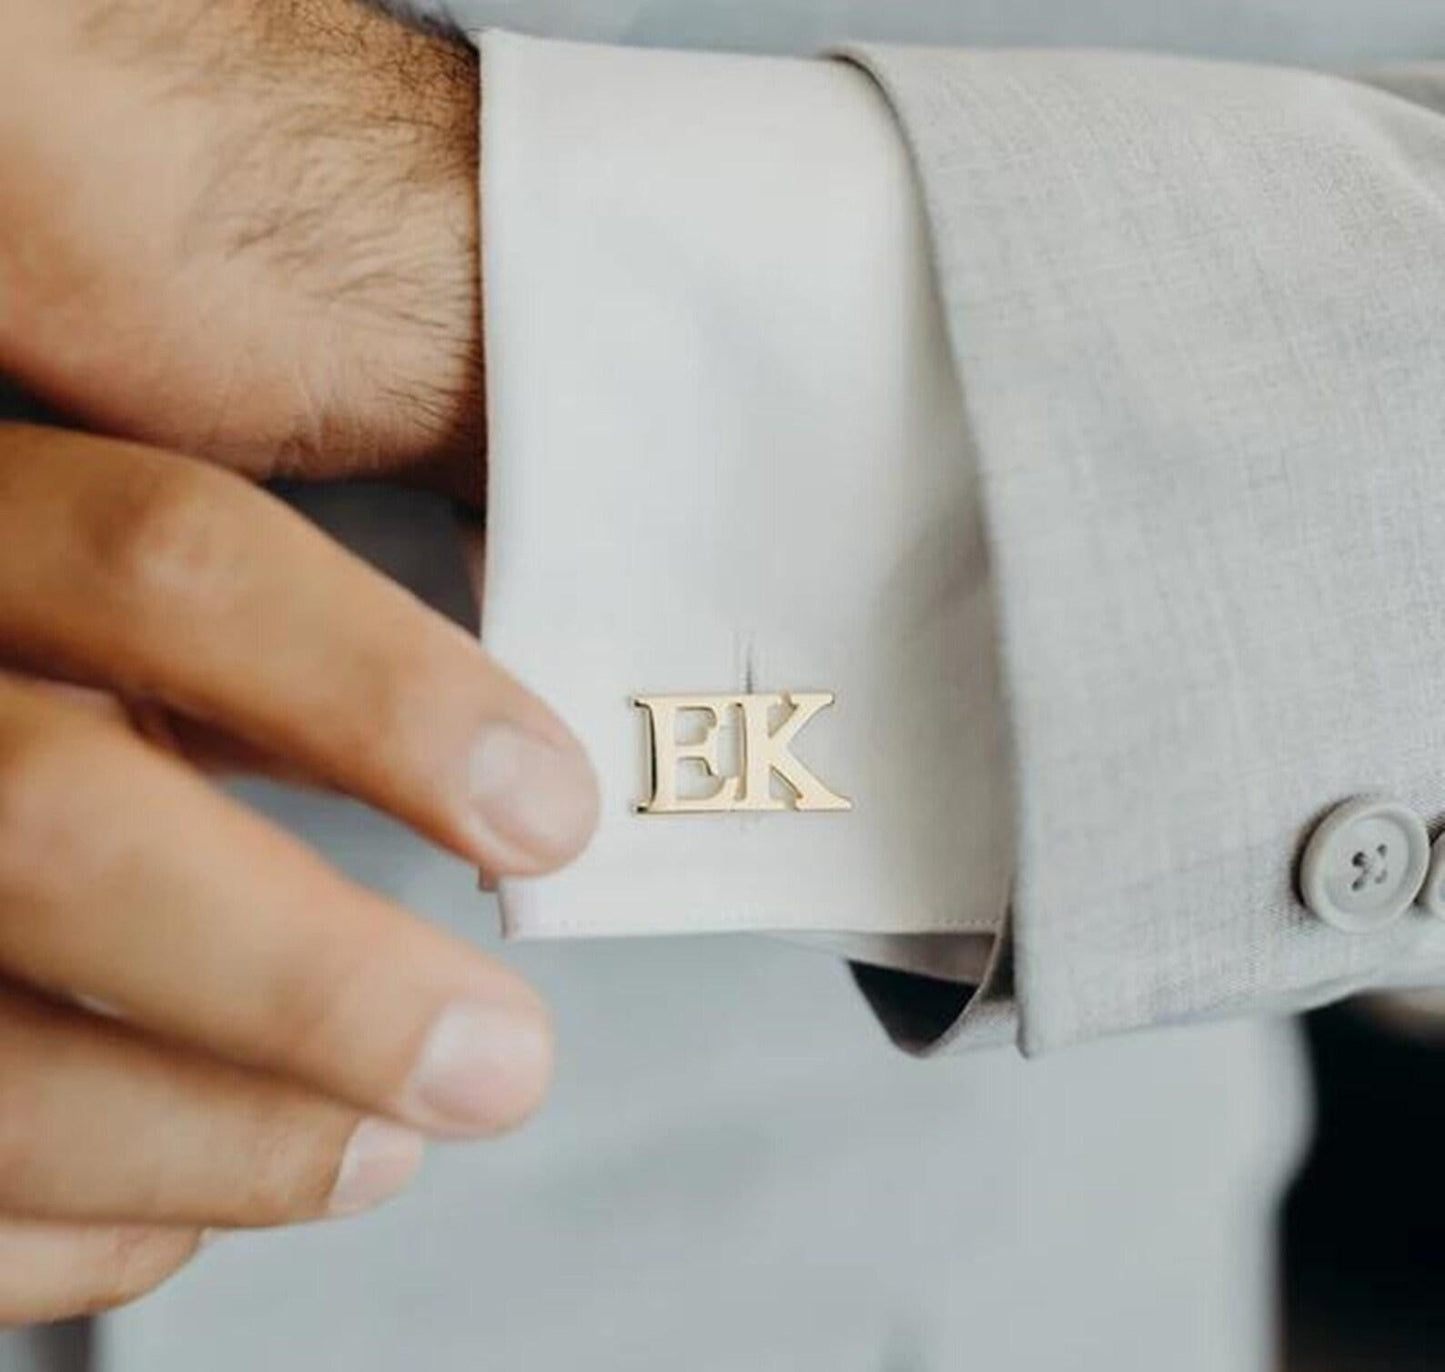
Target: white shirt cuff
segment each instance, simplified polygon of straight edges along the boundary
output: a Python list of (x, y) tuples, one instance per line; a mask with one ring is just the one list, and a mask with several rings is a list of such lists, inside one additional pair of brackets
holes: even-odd
[[(601, 777), (604, 816), (590, 850), (562, 873), (501, 884), (505, 931), (523, 936), (758, 930), (875, 935), (993, 933), (1000, 927), (1012, 870), (1011, 810), (988, 574), (970, 443), (928, 257), (926, 230), (905, 150), (886, 105), (865, 75), (843, 63), (619, 49), (491, 34), (482, 37), (482, 187), (489, 484), (482, 623), (488, 649), (561, 711), (590, 751)], [(632, 697), (804, 692), (837, 697), (797, 734), (795, 754), (850, 810), (638, 814), (651, 789), (647, 718)], [(723, 711), (719, 770), (729, 770), (737, 712)]]

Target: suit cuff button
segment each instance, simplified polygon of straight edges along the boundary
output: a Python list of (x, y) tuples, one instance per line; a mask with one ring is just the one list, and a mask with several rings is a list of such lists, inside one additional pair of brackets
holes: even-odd
[[(1344, 933), (1367, 934), (1386, 928), (1401, 916), (1427, 885), (1427, 870), (1433, 877), (1431, 847), (1422, 819), (1402, 802), (1379, 796), (1362, 796), (1350, 800), (1333, 809), (1314, 830), (1305, 849), (1300, 871), (1300, 891), (1305, 904), (1321, 920)], [(1439, 873), (1441, 912), (1445, 916), (1445, 873)], [(1442, 866), (1437, 852), (1434, 867)]]

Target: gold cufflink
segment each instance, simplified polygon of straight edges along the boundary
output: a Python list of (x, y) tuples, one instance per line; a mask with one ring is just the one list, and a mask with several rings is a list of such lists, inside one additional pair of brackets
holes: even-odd
[[(830, 692), (787, 692), (734, 695), (669, 695), (633, 697), (632, 704), (646, 713), (649, 726), (651, 788), (649, 798), (636, 806), (642, 814), (799, 811), (848, 811), (853, 803), (830, 789), (790, 751), (794, 740), (810, 720), (835, 701)], [(679, 790), (680, 768), (687, 763), (700, 765), (705, 777), (717, 782), (705, 795), (682, 795)], [(741, 724), (736, 771), (725, 771), (719, 752), (725, 723), (737, 720)], [(679, 720), (692, 714), (701, 718), (702, 735), (686, 743), (679, 741)], [(780, 777), (791, 794), (788, 800), (773, 794), (772, 777)], [(773, 728), (773, 715), (779, 708), (789, 711)]]

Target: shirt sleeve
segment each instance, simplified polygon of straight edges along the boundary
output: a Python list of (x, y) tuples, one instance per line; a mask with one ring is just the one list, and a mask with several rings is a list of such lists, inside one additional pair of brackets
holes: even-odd
[[(804, 936), (870, 961), (965, 981), (982, 975), (999, 943), (1012, 872), (1011, 807), (989, 574), (972, 456), (908, 156), (887, 106), (868, 77), (846, 63), (621, 49), (491, 34), (481, 41), (483, 258), (489, 446), (482, 626), (487, 648), (563, 712), (595, 759), (604, 798), (599, 832), (582, 859), (556, 875), (501, 883), (504, 932), (522, 938), (753, 930)], [(648, 814), (659, 765), (684, 801), (732, 790), (777, 807)], [(635, 701), (673, 696), (712, 701), (711, 709), (683, 708), (666, 728), (681, 750), (712, 748), (711, 762), (657, 756), (654, 715)], [(801, 698), (830, 696), (785, 743), (786, 767), (746, 779), (746, 749), (774, 750)], [(849, 808), (797, 809), (794, 762)]]

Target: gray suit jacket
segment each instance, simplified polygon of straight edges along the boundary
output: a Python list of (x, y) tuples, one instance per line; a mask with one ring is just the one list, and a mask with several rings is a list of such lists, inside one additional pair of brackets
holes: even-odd
[(868, 986), (900, 1038), (966, 1045), (981, 1007), (1016, 994), (1025, 1051), (1043, 1051), (1095, 1035), (1206, 1016), (1298, 1008), (1368, 987), (1445, 981), (1445, 923), (1418, 908), (1377, 933), (1344, 933), (1309, 913), (1296, 888), (1300, 848), (1323, 811), (1354, 794), (1392, 793), (1433, 823), (1445, 816), (1445, 488), (1439, 468), (1445, 408), (1445, 65), (1394, 68), (1362, 79), (1130, 52), (853, 48), (883, 86), (909, 139), (926, 199), (953, 345), (983, 479), (1015, 754), (1019, 841), (1011, 986), (1003, 978), (946, 1028), (947, 1004), (930, 1024), (916, 986), (895, 977)]

